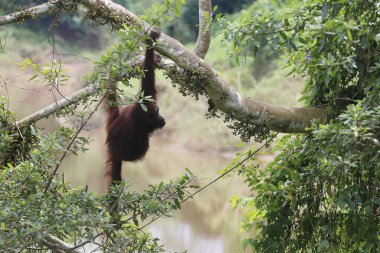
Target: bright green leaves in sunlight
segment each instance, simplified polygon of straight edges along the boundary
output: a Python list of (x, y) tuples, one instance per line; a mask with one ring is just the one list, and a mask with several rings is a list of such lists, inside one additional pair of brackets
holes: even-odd
[(69, 77), (68, 76), (64, 74), (65, 70), (62, 66), (62, 63), (55, 60), (51, 61), (53, 62), (48, 64), (42, 64), (44, 65), (34, 63), (31, 59), (27, 58), (23, 62), (19, 63), (21, 69), (32, 68), (34, 71), (34, 75), (28, 80), (33, 80), (38, 77), (41, 77), (43, 81), (47, 83), (48, 84), (57, 86), (60, 85), (65, 85), (65, 83), (68, 79)]

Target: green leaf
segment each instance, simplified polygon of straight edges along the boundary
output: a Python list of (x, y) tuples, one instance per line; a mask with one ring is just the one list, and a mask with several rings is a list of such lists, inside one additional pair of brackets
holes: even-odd
[(139, 224), (137, 218), (138, 217), (134, 214), (132, 218), (134, 225), (138, 226)]
[(179, 199), (175, 199), (174, 202), (175, 206), (178, 210), (181, 209), (181, 205), (179, 201), (177, 200)]
[(351, 32), (348, 28), (347, 31), (348, 40), (351, 41), (353, 40)]
[(288, 36), (286, 35), (287, 34), (281, 31), (280, 34), (281, 37), (285, 40), (289, 39), (288, 38)]
[(143, 111), (147, 112), (148, 110), (147, 106), (145, 104), (141, 103), (140, 104), (140, 105)]
[(176, 0), (176, 4), (173, 10), (174, 15), (178, 17), (180, 16), (180, 13), (182, 5), (182, 0)]
[(331, 73), (331, 69), (332, 68), (328, 67), (326, 73), (325, 71), (325, 76), (324, 81), (325, 85), (328, 85), (329, 84), (332, 77)]
[(85, 229), (87, 233), (87, 240), (92, 241), (90, 242), (94, 242), (95, 238), (93, 232), (91, 228), (86, 227)]
[(293, 170), (290, 170), (291, 179), (297, 183), (301, 182), (300, 181), (300, 177), (298, 173)]

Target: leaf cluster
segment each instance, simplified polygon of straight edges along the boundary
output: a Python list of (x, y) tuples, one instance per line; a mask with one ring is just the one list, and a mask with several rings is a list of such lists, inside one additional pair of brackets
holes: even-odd
[(280, 142), (278, 147), (281, 152), (268, 166), (265, 170), (244, 169), (243, 173), (254, 194), (249, 201), (249, 208), (253, 210), (248, 213), (243, 228), (247, 230), (255, 226), (259, 233), (255, 239), (248, 239), (245, 244), (250, 245), (260, 252), (270, 249), (275, 252), (376, 252), (379, 246), (378, 236), (380, 220), (379, 210), (380, 206), (380, 193), (379, 189), (380, 181), (380, 105), (370, 105), (367, 100), (354, 105), (350, 105), (347, 111), (339, 116), (337, 123), (323, 126), (317, 129), (309, 136), (285, 136)]
[(231, 55), (239, 62), (241, 56), (256, 54), (263, 51), (270, 55), (275, 56), (283, 55), (284, 65), (289, 68), (289, 75), (296, 73), (305, 78), (306, 82), (303, 95), (300, 100), (311, 106), (322, 105), (331, 105), (333, 116), (337, 116), (340, 111), (353, 101), (364, 97), (364, 90), (367, 84), (376, 82), (379, 77), (379, 68), (378, 64), (380, 55), (379, 36), (380, 32), (379, 15), (379, 3), (374, 0), (365, 1), (347, 0), (335, 1), (307, 0), (289, 8), (285, 8), (281, 11), (277, 10), (265, 11), (258, 13), (254, 13), (250, 16), (246, 15), (232, 21), (221, 19), (220, 24), (224, 29), (225, 38), (232, 42)]
[(26, 154), (36, 145), (37, 137), (36, 131), (33, 126), (27, 127), (18, 127), (15, 123), (16, 121), (14, 116), (8, 109), (8, 102), (6, 98), (0, 95), (0, 166), (5, 165), (9, 163), (19, 162), (27, 159)]

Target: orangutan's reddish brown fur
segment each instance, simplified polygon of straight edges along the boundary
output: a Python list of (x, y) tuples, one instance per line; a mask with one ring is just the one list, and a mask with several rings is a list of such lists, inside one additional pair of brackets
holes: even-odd
[[(117, 103), (116, 89), (111, 89), (106, 93), (107, 115), (107, 121), (106, 125), (107, 137), (106, 141), (107, 147), (107, 175), (111, 177), (111, 182), (116, 183), (122, 180), (121, 173), (122, 161), (136, 161), (142, 159), (145, 155), (149, 147), (149, 138), (154, 130), (161, 128), (165, 125), (165, 119), (159, 113), (159, 108), (155, 102), (145, 101), (144, 104), (148, 111), (143, 110), (141, 104), (137, 102), (120, 109)], [(153, 46), (149, 46), (146, 51), (145, 59), (143, 69), (145, 74), (142, 80), (142, 89), (144, 96), (151, 96), (156, 102), (156, 94), (154, 69), (155, 61)], [(160, 35), (158, 31), (153, 31), (150, 35), (154, 42)]]

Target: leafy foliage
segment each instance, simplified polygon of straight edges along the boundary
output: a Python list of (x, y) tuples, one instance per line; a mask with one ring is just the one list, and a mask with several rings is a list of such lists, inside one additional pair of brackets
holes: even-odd
[[(26, 151), (23, 145), (19, 145), (14, 138), (4, 138), (8, 136), (17, 136), (21, 133), (2, 130), (2, 144), (0, 148), (0, 154), (7, 154), (13, 152), (19, 155), (18, 159), (8, 159), (7, 164), (3, 158), (0, 173), (0, 189), (2, 193), (0, 200), (0, 250), (6, 252), (24, 251), (31, 248), (48, 249), (45, 239), (46, 234), (50, 234), (77, 245), (88, 243), (100, 243), (98, 247), (104, 252), (162, 252), (163, 248), (158, 244), (158, 240), (152, 237), (141, 229), (138, 224), (150, 217), (165, 216), (169, 215), (170, 211), (179, 209), (181, 201), (189, 196), (186, 188), (190, 187), (194, 179), (190, 172), (167, 184), (152, 185), (141, 194), (129, 191), (126, 184), (115, 186), (108, 195), (100, 196), (88, 192), (86, 188), (72, 188), (64, 182), (64, 178), (58, 177), (55, 173), (55, 169), (61, 162), (60, 155), (75, 154), (81, 151), (85, 151), (82, 144), (88, 144), (87, 139), (82, 137), (77, 137), (75, 145), (68, 145), (75, 134), (71, 128), (59, 128), (55, 132), (42, 136), (36, 131), (36, 141), (32, 142), (27, 139), (22, 140), (30, 147)], [(0, 115), (8, 115), (7, 110), (1, 110)], [(8, 116), (2, 117), (3, 126), (5, 121)], [(4, 129), (11, 129), (9, 122)]]
[[(197, 38), (198, 30), (199, 16), (198, 12), (199, 8), (199, 0), (187, 0), (185, 6), (184, 4), (183, 13), (179, 21), (184, 24), (180, 26), (173, 24), (167, 27), (169, 34), (186, 42), (193, 42)], [(252, 0), (237, 0), (233, 1), (225, 0), (213, 0), (212, 5), (215, 11), (214, 15), (215, 14), (231, 14), (236, 12), (242, 9), (247, 5), (252, 4)], [(186, 29), (182, 28), (185, 27)]]
[(302, 98), (308, 105), (321, 106), (328, 105), (333, 120), (327, 125), (315, 126), (310, 135), (287, 135), (277, 144), (278, 156), (264, 169), (257, 169), (257, 165), (252, 161), (241, 170), (252, 191), (252, 197), (234, 199), (235, 205), (242, 204), (247, 211), (243, 229), (247, 231), (253, 228), (257, 231), (257, 235), (242, 242), (244, 247), (251, 247), (258, 252), (378, 252), (380, 245), (379, 230), (380, 224), (380, 85), (379, 63), (380, 59), (380, 4), (376, 1), (345, 1), (306, 0), (280, 13), (275, 12), (259, 13), (253, 18), (238, 22), (224, 23), (229, 30), (226, 34), (233, 43), (232, 51), (243, 56), (250, 50), (257, 52), (263, 48), (284, 54), (285, 64), (289, 69), (291, 74), (299, 74), (307, 80)]
[(64, 136), (49, 136), (41, 139), (37, 147), (31, 151), (31, 158), (27, 161), (20, 163), (15, 166), (9, 164), (1, 170), (1, 177), (0, 188), (3, 194), (0, 203), (0, 224), (2, 232), (0, 236), (0, 244), (2, 251), (9, 252), (26, 250), (31, 247), (45, 249), (44, 236), (50, 234), (78, 245), (84, 243), (99, 242), (102, 235), (103, 237), (100, 249), (105, 252), (162, 252), (162, 248), (158, 243), (157, 239), (153, 238), (138, 227), (139, 220), (143, 221), (150, 217), (166, 215), (171, 211), (179, 208), (178, 204), (188, 193), (183, 189), (191, 182), (191, 175), (187, 174), (168, 184), (161, 184), (149, 187), (144, 193), (140, 194), (128, 191), (125, 185), (116, 186), (109, 195), (97, 196), (89, 192), (84, 188), (72, 188), (64, 183), (63, 179), (55, 177), (49, 190), (45, 192), (47, 180), (51, 175), (48, 169), (55, 166), (57, 162), (56, 156), (57, 150), (62, 150), (65, 146), (59, 146), (57, 139)]
[(272, 54), (287, 53), (286, 65), (291, 68), (290, 73), (297, 73), (307, 78), (304, 95), (301, 99), (310, 105), (318, 105), (329, 104), (341, 108), (348, 104), (350, 100), (363, 98), (363, 91), (368, 83), (374, 81), (373, 77), (378, 77), (379, 47), (377, 36), (380, 32), (378, 19), (379, 13), (379, 4), (375, 1), (324, 1), (304, 1), (298, 7), (291, 10), (286, 9), (282, 12), (269, 11), (255, 14), (253, 18), (248, 19), (243, 17), (237, 21), (221, 23), (225, 29), (225, 36), (234, 43), (230, 54), (237, 56), (246, 54), (250, 52), (257, 53), (262, 49)]
[(378, 232), (380, 221), (379, 209), (380, 199), (379, 189), (380, 181), (380, 104), (372, 105), (365, 101), (354, 105), (350, 105), (347, 111), (339, 116), (337, 123), (323, 126), (315, 130), (311, 137), (297, 136), (287, 136), (283, 138), (278, 146), (281, 153), (265, 170), (244, 169), (244, 174), (254, 193), (248, 206), (257, 209), (248, 215), (243, 228), (248, 229), (256, 225), (260, 232), (256, 239), (248, 242), (258, 251), (289, 252), (376, 252), (379, 243)]

